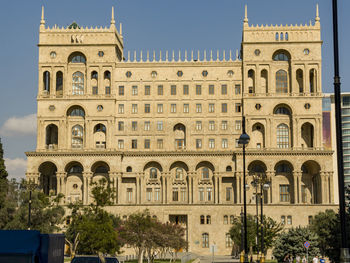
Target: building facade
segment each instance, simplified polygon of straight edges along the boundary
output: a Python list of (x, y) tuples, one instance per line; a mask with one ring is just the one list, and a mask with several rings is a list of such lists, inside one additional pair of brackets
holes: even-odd
[[(122, 29), (116, 29), (113, 11), (110, 26), (103, 28), (82, 28), (74, 23), (66, 28), (46, 26), (43, 11), (40, 25), (39, 44), (39, 80), (37, 102), (37, 149), (26, 153), (28, 160), (27, 179), (35, 181), (48, 194), (64, 193), (66, 203), (81, 201), (84, 205), (92, 202), (90, 183), (105, 177), (116, 190), (118, 196), (108, 210), (123, 217), (131, 213), (147, 209), (161, 220), (179, 223), (185, 227), (190, 251), (210, 255), (209, 246), (215, 242), (219, 254), (230, 254), (233, 246), (228, 234), (234, 216), (239, 216), (243, 203), (243, 162), (242, 149), (237, 143), (242, 131), (242, 116), (246, 116), (246, 130), (251, 139), (247, 147), (247, 184), (251, 184), (253, 174), (266, 175), (271, 187), (264, 192), (264, 213), (289, 227), (308, 224), (313, 215), (328, 208), (335, 208), (332, 151), (324, 148), (322, 137), (322, 72), (320, 19), (317, 12), (315, 22), (308, 25), (264, 26), (249, 25), (246, 10), (243, 22), (243, 35), (240, 53), (233, 58), (232, 53), (219, 52), (174, 54), (170, 53), (135, 54), (124, 53)], [(247, 189), (248, 213), (255, 214), (254, 186)]]

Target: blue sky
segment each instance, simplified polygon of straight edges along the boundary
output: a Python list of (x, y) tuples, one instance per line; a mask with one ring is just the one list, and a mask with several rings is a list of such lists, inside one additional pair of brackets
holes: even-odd
[[(331, 0), (196, 0), (63, 0), (57, 1), (49, 0), (45, 1), (39, 0), (3, 0), (0, 12), (0, 33), (1, 37), (0, 60), (1, 95), (0, 100), (0, 136), (4, 146), (7, 169), (12, 177), (24, 177), (25, 163), (25, 156), (24, 152), (34, 150), (36, 145), (35, 125), (36, 99), (38, 75), (37, 69), (38, 53), (38, 33), (41, 11), (41, 5), (45, 5), (45, 17), (47, 25), (68, 26), (73, 20), (83, 26), (107, 26), (110, 22), (111, 6), (115, 6), (115, 17), (117, 24), (122, 22), (125, 50), (163, 50), (218, 50), (234, 51), (240, 47), (244, 9), (244, 5), (248, 4), (248, 12), (249, 24), (304, 24), (315, 20), (315, 4), (319, 2), (323, 44), (323, 92), (331, 92), (333, 88), (333, 71), (332, 18)], [(349, 20), (350, 0), (339, 0), (340, 69), (341, 71), (342, 91), (350, 91), (350, 48)]]

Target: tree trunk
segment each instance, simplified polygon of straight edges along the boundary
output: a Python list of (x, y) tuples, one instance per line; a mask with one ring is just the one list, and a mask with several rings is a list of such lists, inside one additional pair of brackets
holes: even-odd
[(143, 262), (143, 258), (144, 250), (143, 248), (139, 248), (138, 263), (142, 263)]

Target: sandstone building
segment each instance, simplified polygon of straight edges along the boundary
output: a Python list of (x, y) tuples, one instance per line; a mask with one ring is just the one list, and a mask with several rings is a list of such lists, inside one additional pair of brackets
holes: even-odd
[[(190, 251), (209, 255), (209, 246), (215, 242), (220, 254), (230, 254), (233, 244), (227, 234), (234, 216), (239, 216), (243, 203), (243, 186), (242, 149), (237, 142), (242, 130), (242, 116), (246, 116), (246, 130), (251, 139), (247, 147), (247, 181), (250, 186), (253, 174), (266, 175), (270, 183), (270, 189), (264, 192), (265, 214), (289, 226), (308, 225), (313, 215), (328, 208), (334, 208), (335, 186), (331, 150), (324, 149), (322, 139), (322, 96), (321, 31), (318, 11), (314, 22), (307, 25), (266, 26), (249, 24), (246, 10), (243, 22), (243, 34), (240, 53), (235, 56), (230, 52), (187, 52), (183, 54), (165, 53), (137, 54), (124, 53), (122, 29), (116, 29), (113, 11), (110, 26), (103, 28), (83, 28), (74, 23), (67, 28), (46, 26), (43, 11), (40, 25), (39, 44), (39, 80), (37, 102), (37, 149), (26, 153), (28, 158), (27, 178), (38, 183), (45, 193), (64, 193), (65, 203), (81, 201), (85, 204), (91, 203), (90, 182), (106, 177), (117, 192), (117, 197), (109, 210), (123, 217), (133, 212), (148, 209), (162, 221), (173, 221), (184, 225)], [(251, 186), (247, 191), (249, 213), (255, 214), (255, 189)]]

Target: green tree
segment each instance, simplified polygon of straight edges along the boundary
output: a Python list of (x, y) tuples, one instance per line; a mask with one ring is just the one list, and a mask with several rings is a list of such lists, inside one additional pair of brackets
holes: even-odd
[(4, 229), (5, 228), (7, 224), (13, 220), (16, 213), (19, 199), (19, 183), (17, 183), (15, 179), (12, 179), (12, 180), (8, 182), (6, 195), (5, 197), (5, 201), (0, 209), (0, 229)]
[(312, 258), (320, 253), (318, 240), (318, 236), (312, 231), (306, 227), (298, 227), (296, 228), (292, 228), (288, 230), (279, 235), (279, 236), (274, 243), (273, 255), (279, 262), (283, 262), (286, 255), (291, 255), (294, 259), (298, 255), (302, 257), (304, 254), (306, 257), (306, 250), (304, 247), (304, 242), (307, 241), (311, 244), (308, 250), (309, 259)]
[(4, 208), (6, 202), (8, 189), (8, 178), (7, 180), (8, 172), (7, 174), (4, 158), (4, 154), (3, 147), (1, 141), (1, 137), (0, 140), (0, 211), (3, 207)]
[[(264, 236), (264, 243), (265, 253), (267, 249), (272, 247), (274, 241), (282, 230), (284, 226), (280, 223), (278, 223), (270, 217), (263, 216)], [(259, 251), (260, 249), (260, 226), (259, 228), (259, 232), (257, 236), (256, 229), (256, 223), (255, 218), (251, 215), (247, 215), (247, 239), (248, 247), (252, 247), (254, 252), (258, 251), (257, 250), (256, 243), (256, 237), (259, 236)], [(233, 225), (230, 230), (229, 233), (234, 243), (237, 250), (239, 250), (241, 246), (241, 229), (242, 225), (240, 217), (235, 217), (234, 220)], [(238, 251), (235, 252), (238, 253)]]
[(66, 231), (66, 241), (70, 246), (72, 257), (75, 253), (82, 254), (93, 254), (106, 253), (113, 254), (120, 251), (121, 243), (117, 233), (115, 230), (120, 227), (120, 219), (104, 210), (104, 207), (112, 204), (115, 197), (115, 190), (109, 187), (109, 182), (104, 179), (91, 184), (92, 188), (91, 192), (93, 201), (89, 206), (84, 206), (80, 203), (68, 205), (71, 210), (71, 214), (69, 217), (70, 223)]
[(62, 197), (63, 197), (62, 193), (56, 196), (47, 196), (41, 191), (37, 189), (33, 188), (33, 185), (29, 184), (23, 180), (18, 189), (18, 202), (19, 204), (14, 214), (12, 219), (5, 225), (4, 229), (28, 229), (28, 216), (29, 196), (30, 188), (32, 189), (31, 208), (31, 224), (30, 228), (33, 230), (38, 230), (42, 233), (53, 233), (59, 231), (60, 229), (59, 225), (63, 222), (63, 218), (65, 211), (63, 207), (59, 204)]

